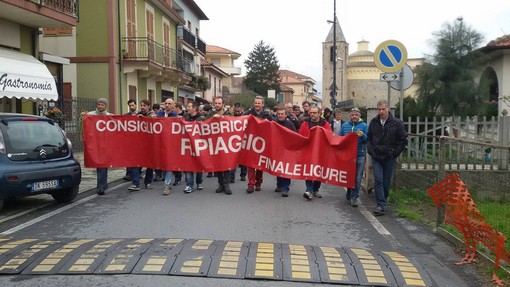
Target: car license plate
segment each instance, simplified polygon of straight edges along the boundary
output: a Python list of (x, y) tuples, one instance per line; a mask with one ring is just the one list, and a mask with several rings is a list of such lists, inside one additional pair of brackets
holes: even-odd
[(59, 182), (57, 181), (59, 180), (48, 180), (50, 181), (35, 182), (32, 186), (32, 191), (37, 191), (41, 190), (50, 189), (58, 187)]

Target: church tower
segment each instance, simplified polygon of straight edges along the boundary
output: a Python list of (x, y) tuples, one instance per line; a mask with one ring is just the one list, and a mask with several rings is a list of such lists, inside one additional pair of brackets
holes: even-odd
[[(334, 73), (334, 61), (336, 61), (336, 83), (337, 91), (336, 102), (339, 103), (348, 100), (347, 95), (348, 95), (347, 78), (346, 69), (349, 52), (348, 51), (348, 44), (345, 39), (344, 35), (337, 18), (335, 18), (336, 28), (332, 26), (326, 39), (322, 46), (322, 64), (323, 68), (322, 79), (322, 102), (324, 107), (332, 107), (330, 102), (331, 98), (330, 94), (331, 92), (330, 88), (334, 87), (333, 83)], [(333, 59), (334, 38), (336, 38), (336, 59)]]

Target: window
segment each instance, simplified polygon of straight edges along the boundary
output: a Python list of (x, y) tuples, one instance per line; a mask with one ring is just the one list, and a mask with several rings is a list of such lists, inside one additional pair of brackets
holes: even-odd
[(211, 58), (212, 65), (213, 63), (214, 65), (219, 67), (220, 65), (220, 58)]
[(277, 100), (277, 102), (281, 103), (285, 101), (285, 97), (284, 93), (278, 93)]

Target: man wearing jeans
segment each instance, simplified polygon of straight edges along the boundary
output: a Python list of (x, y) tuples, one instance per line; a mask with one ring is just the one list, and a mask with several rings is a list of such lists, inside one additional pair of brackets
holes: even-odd
[[(99, 195), (104, 195), (105, 191), (108, 187), (107, 181), (108, 177), (108, 169), (106, 168), (98, 168), (96, 169), (97, 177), (97, 188), (96, 193)], [(96, 103), (96, 109), (93, 111), (88, 112), (87, 115), (111, 115), (107, 110), (107, 105), (108, 103), (106, 98), (99, 98)], [(82, 113), (83, 117), (84, 113)]]
[[(309, 118), (305, 119), (301, 125), (298, 133), (308, 138), (310, 133), (310, 129), (317, 126), (321, 127), (328, 131), (332, 132), (330, 124), (326, 120), (322, 118), (319, 112), (319, 108), (315, 106), (308, 110)], [(303, 195), (306, 199), (311, 200), (314, 198), (322, 198), (322, 194), (319, 194), (319, 190), (321, 186), (321, 182), (312, 180), (305, 180), (306, 191)]]
[(377, 103), (378, 115), (372, 119), (369, 125), (367, 140), (367, 152), (372, 158), (372, 165), (374, 174), (375, 188), (374, 186), (377, 205), (374, 215), (381, 216), (386, 214), (386, 202), (389, 195), (389, 190), (394, 169), (396, 165), (396, 159), (405, 148), (407, 141), (407, 135), (403, 123), (392, 115), (387, 101), (381, 100)]
[[(183, 193), (189, 193), (193, 192), (194, 181), (196, 180), (197, 189), (202, 191), (203, 187), (202, 183), (203, 181), (203, 172), (194, 172), (186, 171), (185, 175), (186, 181), (186, 186)], [(196, 121), (204, 121), (206, 118), (198, 113), (198, 107), (199, 107), (198, 103), (194, 101), (187, 104), (187, 114), (185, 119), (189, 122)]]
[(361, 118), (361, 114), (359, 108), (352, 108), (349, 115), (351, 121), (348, 121), (342, 125), (339, 134), (343, 136), (349, 133), (355, 133), (358, 137), (357, 155), (356, 162), (356, 176), (355, 187), (352, 189), (347, 189), (347, 199), (350, 200), (350, 205), (353, 207), (358, 207), (359, 203), (359, 193), (363, 172), (364, 163), (365, 163), (366, 146), (368, 126)]
[[(177, 113), (174, 110), (175, 103), (174, 103), (173, 99), (169, 98), (167, 98), (164, 103), (164, 109), (157, 112), (157, 116), (160, 117), (177, 117)], [(171, 191), (172, 181), (174, 176), (173, 171), (162, 171), (164, 179), (164, 188), (162, 194), (165, 195), (169, 195)]]

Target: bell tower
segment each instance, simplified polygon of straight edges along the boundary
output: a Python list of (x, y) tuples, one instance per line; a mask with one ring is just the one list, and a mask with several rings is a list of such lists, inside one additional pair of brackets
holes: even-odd
[[(344, 35), (337, 18), (335, 18), (335, 21), (328, 21), (333, 24), (326, 39), (322, 44), (322, 91), (323, 107), (332, 107), (331, 102), (334, 86), (334, 77), (336, 80), (336, 103), (347, 100), (348, 93), (346, 71), (348, 56), (349, 55), (348, 48), (348, 44), (345, 39)], [(336, 45), (336, 58), (334, 51)]]

